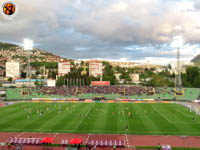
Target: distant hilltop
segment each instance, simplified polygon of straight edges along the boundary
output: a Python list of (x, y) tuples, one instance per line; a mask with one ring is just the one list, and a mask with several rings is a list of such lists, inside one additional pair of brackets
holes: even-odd
[[(0, 42), (0, 62), (4, 61), (13, 60), (17, 61), (22, 63), (22, 64), (26, 62), (26, 54), (23, 49), (23, 47), (19, 47), (21, 46), (15, 44), (7, 43)], [(32, 52), (30, 60), (32, 62), (60, 62), (64, 60), (68, 60), (65, 58), (63, 58), (54, 54), (51, 53), (44, 50), (38, 49), (39, 48), (34, 48), (34, 50)]]
[(200, 54), (196, 56), (190, 61), (196, 64), (200, 64)]
[(20, 47), (18, 45), (7, 43), (0, 42), (0, 50), (5, 49), (3, 50), (7, 50), (13, 48)]

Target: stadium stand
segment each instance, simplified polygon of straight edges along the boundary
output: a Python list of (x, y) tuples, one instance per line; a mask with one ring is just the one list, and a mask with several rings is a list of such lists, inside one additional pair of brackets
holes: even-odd
[[(87, 99), (91, 99), (95, 97), (100, 96), (104, 97), (106, 99), (117, 99), (121, 98), (138, 99), (145, 99), (166, 100), (194, 100), (198, 99), (200, 94), (200, 90), (197, 88), (185, 88), (184, 91), (184, 95), (176, 96), (175, 96), (173, 88), (157, 88), (138, 86), (87, 86), (79, 87), (75, 86), (71, 86), (73, 87), (51, 87), (33, 88), (29, 91), (31, 91), (29, 95), (23, 95), (21, 94), (21, 90), (18, 88), (7, 88), (6, 95), (7, 100), (14, 99), (20, 99), (43, 98), (74, 98)], [(120, 91), (125, 91), (125, 94), (120, 94)], [(76, 92), (79, 91), (78, 93)]]

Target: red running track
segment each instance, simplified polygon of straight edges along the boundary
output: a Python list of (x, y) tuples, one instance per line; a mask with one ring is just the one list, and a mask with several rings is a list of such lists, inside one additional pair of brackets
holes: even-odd
[[(30, 136), (33, 138), (43, 138), (47, 136), (56, 138), (53, 142), (55, 144), (61, 144), (61, 140), (64, 139), (69, 140), (73, 138), (80, 138), (83, 140), (83, 144), (84, 144), (89, 140), (125, 140), (129, 146), (156, 146), (158, 143), (163, 144), (168, 144), (172, 146), (173, 147), (200, 147), (200, 136), (160, 136), (144, 135), (140, 135), (112, 134), (80, 134), (60, 133), (36, 133), (16, 132), (0, 132), (0, 142), (6, 142), (9, 137), (25, 138), (29, 138)], [(24, 146), (23, 150), (44, 150), (44, 147), (38, 146)], [(56, 148), (51, 148), (51, 150), (64, 150), (64, 147), (54, 147)], [(97, 148), (97, 150), (100, 149), (109, 150), (113, 148)], [(82, 150), (86, 150), (83, 147)], [(8, 149), (4, 148), (4, 150)], [(11, 148), (14, 149), (14, 148), (15, 147)]]

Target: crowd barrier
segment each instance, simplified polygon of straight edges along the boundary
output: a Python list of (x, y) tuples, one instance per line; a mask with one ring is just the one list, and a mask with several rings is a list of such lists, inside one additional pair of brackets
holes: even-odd
[(114, 99), (106, 100), (104, 99), (100, 100), (86, 99), (70, 98), (32, 98), (32, 102), (45, 102), (49, 103), (56, 102), (62, 103), (67, 102), (71, 102), (75, 103), (79, 102), (90, 103), (94, 102), (103, 103), (116, 103), (114, 102), (121, 103), (172, 103), (172, 101), (161, 101), (160, 99), (160, 101), (153, 99), (120, 99), (112, 100)]

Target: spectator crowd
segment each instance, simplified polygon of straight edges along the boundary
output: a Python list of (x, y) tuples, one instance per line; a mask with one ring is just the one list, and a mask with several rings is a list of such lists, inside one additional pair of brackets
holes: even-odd
[(131, 95), (137, 95), (139, 96), (144, 94), (151, 95), (157, 93), (161, 93), (165, 91), (166, 93), (166, 90), (162, 89), (149, 87), (137, 86), (84, 86), (80, 87), (74, 86), (70, 86), (72, 87), (42, 87), (36, 90), (35, 92), (40, 95), (41, 94), (50, 95), (54, 95), (71, 96), (76, 95), (79, 93), (88, 94), (86, 93), (99, 94), (120, 94)]

